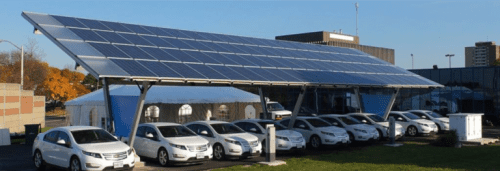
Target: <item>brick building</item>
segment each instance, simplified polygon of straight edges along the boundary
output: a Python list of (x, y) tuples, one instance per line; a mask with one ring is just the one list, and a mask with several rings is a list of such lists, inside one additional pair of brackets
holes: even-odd
[(24, 132), (24, 124), (41, 124), (43, 128), (45, 125), (45, 96), (34, 96), (34, 92), (30, 90), (21, 90), (20, 84), (0, 83), (0, 129), (9, 128), (9, 132)]
[(498, 59), (500, 58), (500, 46), (496, 45), (494, 41), (491, 41), (487, 42), (476, 42), (474, 47), (465, 47), (465, 66), (468, 67), (478, 67), (493, 66), (494, 62)]

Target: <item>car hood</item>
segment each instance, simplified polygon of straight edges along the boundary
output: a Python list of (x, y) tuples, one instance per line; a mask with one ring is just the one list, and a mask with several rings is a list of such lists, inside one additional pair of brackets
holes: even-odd
[(114, 153), (127, 151), (129, 148), (130, 147), (126, 144), (120, 141), (114, 141), (116, 142), (97, 143), (82, 144), (78, 144), (78, 146), (80, 146), (82, 150), (89, 152), (100, 153)]
[(316, 128), (316, 130), (321, 131), (332, 133), (337, 133), (341, 134), (346, 133), (346, 130), (345, 129), (334, 126), (330, 126), (328, 127), (324, 127)]
[(274, 113), (276, 115), (290, 115), (293, 113), (290, 111), (286, 110), (282, 110), (280, 111), (272, 111), (272, 113)]
[(296, 131), (290, 130), (278, 130), (280, 131), (276, 131), (276, 136), (287, 137), (302, 137), (302, 134)]
[(164, 138), (171, 143), (179, 145), (201, 145), (208, 144), (209, 142), (209, 141), (201, 137), (197, 136), (192, 136), (188, 137), (174, 137)]
[[(389, 127), (389, 122), (377, 122), (377, 124), (387, 127)], [(402, 125), (398, 123), (396, 123), (396, 128), (402, 128)]]
[(427, 124), (431, 124), (429, 125), (436, 124), (432, 121), (431, 121), (424, 119), (415, 119), (417, 120), (412, 120), (418, 123)]
[(436, 118), (437, 120), (447, 122), (449, 123), (450, 119), (449, 121), (449, 118)]
[(372, 126), (364, 124), (356, 124), (354, 125), (349, 125), (350, 127), (363, 130), (372, 131), (377, 130)]
[(255, 136), (248, 133), (238, 133), (234, 134), (218, 134), (221, 136), (228, 139), (239, 141), (248, 141), (246, 142), (254, 141), (258, 141), (258, 137)]

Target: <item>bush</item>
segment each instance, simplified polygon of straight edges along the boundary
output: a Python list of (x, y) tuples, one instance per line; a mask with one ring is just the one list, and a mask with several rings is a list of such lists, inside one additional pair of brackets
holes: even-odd
[(457, 135), (456, 130), (450, 130), (449, 132), (443, 135), (438, 138), (436, 143), (435, 144), (435, 145), (447, 147), (454, 147), (457, 142)]

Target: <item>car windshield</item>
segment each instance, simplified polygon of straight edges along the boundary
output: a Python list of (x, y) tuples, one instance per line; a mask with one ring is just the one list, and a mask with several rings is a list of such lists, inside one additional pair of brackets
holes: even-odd
[(244, 133), (244, 131), (240, 128), (232, 124), (226, 123), (223, 123), (219, 124), (211, 124), (211, 125), (215, 131), (219, 134), (225, 134), (240, 133)]
[(93, 129), (91, 130), (85, 130), (71, 131), (72, 134), (77, 144), (100, 143), (111, 142), (118, 141), (118, 140), (106, 131), (102, 129)]
[(281, 104), (277, 103), (270, 103), (268, 104), (267, 105), (267, 110), (272, 111), (278, 111), (285, 110), (283, 106)]
[(381, 117), (377, 115), (368, 115), (369, 118), (376, 122), (385, 122), (385, 120)]
[(164, 137), (183, 137), (192, 136), (196, 136), (196, 134), (184, 126), (159, 126), (158, 128), (161, 133), (163, 136)]
[(443, 118), (445, 117), (437, 113), (433, 112), (429, 112), (431, 111), (427, 112), (426, 113), (435, 118)]
[(422, 119), (420, 117), (414, 114), (410, 113), (403, 113), (403, 115), (413, 120), (416, 119)]
[(361, 124), (361, 122), (354, 118), (350, 117), (338, 117), (338, 119), (339, 119), (343, 122), (348, 125), (359, 124)]
[(308, 122), (314, 127), (327, 127), (332, 125), (320, 119), (304, 119)]
[(286, 128), (279, 124), (275, 123), (271, 121), (261, 121), (263, 122), (258, 122), (258, 124), (262, 126), (264, 128), (266, 128), (266, 125), (270, 124), (274, 124), (275, 130), (285, 130)]

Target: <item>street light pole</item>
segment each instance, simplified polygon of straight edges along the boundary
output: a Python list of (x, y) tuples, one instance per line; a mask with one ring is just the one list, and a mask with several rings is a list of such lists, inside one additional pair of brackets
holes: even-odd
[(23, 90), (23, 84), (24, 78), (23, 80), (24, 76), (23, 77), (24, 73), (24, 48), (22, 45), (20, 49), (18, 46), (11, 42), (7, 40), (4, 40), (0, 39), (0, 43), (2, 42), (6, 42), (12, 45), (18, 49), (21, 50), (21, 79), (20, 83), (21, 87), (21, 90)]
[(412, 69), (414, 69), (414, 58), (412, 57), (414, 57), (412, 53), (411, 55), (412, 59)]
[(449, 68), (451, 68), (451, 57), (455, 56), (453, 55), (455, 54), (446, 54), (445, 56), (449, 58)]

